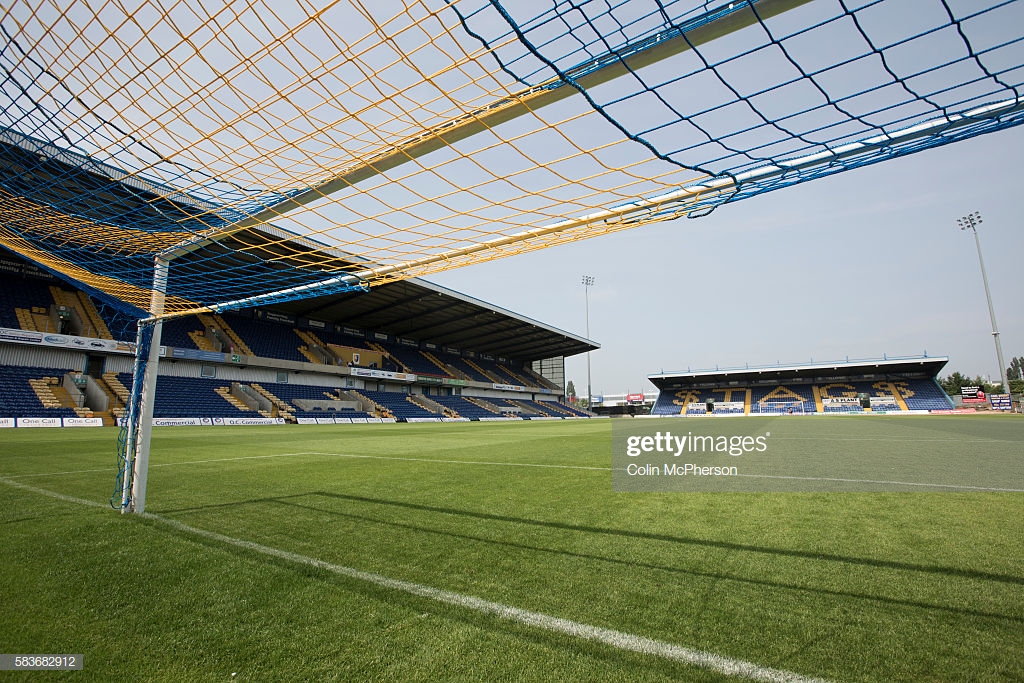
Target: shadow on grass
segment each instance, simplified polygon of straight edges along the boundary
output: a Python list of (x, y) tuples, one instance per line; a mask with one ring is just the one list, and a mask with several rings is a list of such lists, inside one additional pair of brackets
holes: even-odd
[(398, 501), (319, 491), (305, 494), (415, 510), (570, 531), (661, 541), (680, 544), (767, 554), (779, 556), (907, 571), (926, 573), (1020, 585), (1024, 585), (1024, 576), (1018, 576), (951, 567), (850, 556), (793, 549), (775, 548), (733, 542), (654, 533), (630, 529), (618, 529), (532, 519)]
[(313, 496), (471, 518), (576, 532), (659, 541), (693, 546), (733, 550), (778, 556), (930, 574), (1018, 585), (1024, 585), (1024, 576), (1020, 576), (952, 567), (914, 563), (783, 548), (775, 548), (742, 543), (647, 532), (639, 530), (610, 528), (534, 519), (400, 501), (321, 491), (282, 496), (257, 498), (240, 501), (166, 510), (162, 514), (183, 513), (261, 503), (279, 503), (299, 498)]
[[(200, 535), (168, 525), (158, 519), (141, 518), (137, 521), (192, 544), (196, 544), (220, 553), (253, 559), (295, 575), (335, 585), (344, 585), (346, 591), (390, 606), (403, 605), (421, 618), (438, 619), (466, 624), (488, 632), (501, 634), (558, 652), (571, 651), (582, 657), (626, 667), (628, 673), (618, 677), (624, 680), (683, 680), (695, 683), (731, 682), (736, 678), (703, 668), (699, 665), (653, 656), (649, 653), (623, 649), (563, 632), (550, 630), (495, 614), (334, 572), (322, 566), (314, 566)], [(280, 503), (278, 498), (261, 498), (157, 513), (165, 517), (174, 512), (197, 511), (265, 503)], [(336, 616), (345, 626), (342, 631), (351, 627), (342, 612)], [(551, 676), (559, 676), (560, 670), (552, 669)], [(392, 628), (385, 626), (383, 636)], [(338, 640), (332, 640), (332, 646), (337, 646)], [(299, 494), (288, 498), (303, 497)]]
[(267, 502), (353, 520), (467, 541), (484, 543), (533, 552), (553, 554), (576, 559), (620, 565), (632, 568), (642, 568), (707, 579), (728, 581), (746, 585), (873, 601), (888, 605), (943, 611), (968, 616), (998, 619), (1024, 623), (1023, 617), (917, 601), (885, 597), (863, 593), (811, 587), (783, 582), (743, 577), (730, 574), (679, 568), (668, 565), (621, 559), (608, 556), (526, 544), (507, 540), (499, 540), (468, 534), (464, 534), (406, 523), (386, 520), (345, 512), (330, 510), (282, 499), (271, 499)]

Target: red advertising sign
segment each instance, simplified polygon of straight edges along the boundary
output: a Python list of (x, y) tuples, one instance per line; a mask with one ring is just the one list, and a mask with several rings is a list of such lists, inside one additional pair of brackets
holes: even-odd
[(626, 399), (627, 403), (644, 403), (644, 396), (641, 392), (637, 394), (627, 394)]

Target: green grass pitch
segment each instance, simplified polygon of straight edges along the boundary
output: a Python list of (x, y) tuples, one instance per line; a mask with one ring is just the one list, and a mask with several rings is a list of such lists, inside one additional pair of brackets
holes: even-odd
[[(0, 653), (84, 653), (85, 665), (75, 680), (265, 681), (270, 680), (735, 680), (718, 671), (557, 631), (331, 570), (339, 566), (805, 676), (840, 681), (1008, 681), (1024, 679), (1024, 493), (612, 493), (610, 420), (565, 422), (176, 428), (154, 429), (147, 509), (154, 517), (129, 516), (71, 499), (106, 504), (113, 487), (115, 430), (8, 429), (0, 433)], [(788, 447), (827, 452), (836, 439), (862, 440), (865, 448), (968, 458), (984, 449), (1007, 449), (1024, 459), (1024, 420), (1008, 417), (842, 418), (754, 418), (692, 422), (725, 433), (770, 432)], [(22, 680), (66, 679), (71, 673), (6, 673)]]

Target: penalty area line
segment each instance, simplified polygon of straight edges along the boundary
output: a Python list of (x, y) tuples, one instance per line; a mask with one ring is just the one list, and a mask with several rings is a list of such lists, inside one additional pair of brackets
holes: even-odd
[(790, 480), (822, 481), (826, 482), (857, 483), (932, 488), (992, 492), (1024, 492), (1024, 489), (1011, 488), (987, 487), (970, 485), (931, 483), (923, 483), (898, 481), (843, 478), (779, 475), (747, 474), (739, 474), (735, 476), (754, 478)]
[[(166, 467), (195, 464), (201, 464), (234, 461), (287, 457), (292, 457), (302, 455), (329, 455), (321, 453), (286, 453), (284, 454), (271, 454), (251, 456), (239, 456), (223, 458), (161, 463), (150, 463), (149, 467)], [(113, 467), (108, 468), (88, 469), (69, 471), (48, 472), (17, 475), (6, 475), (11, 479), (43, 477), (102, 472), (111, 472)]]
[(0, 477), (0, 482), (12, 487), (64, 501), (86, 506), (110, 509), (109, 504), (105, 504), (90, 500), (67, 495), (45, 489), (35, 487), (4, 477)]
[[(181, 532), (296, 564), (307, 566), (388, 589), (475, 611), (536, 628), (602, 644), (618, 649), (657, 657), (713, 671), (728, 676), (769, 683), (825, 683), (823, 680), (675, 644), (515, 607), (471, 596), (340, 565), (300, 554), (194, 527), (173, 519), (151, 513), (141, 513), (140, 516)], [(0, 477), (0, 483), (67, 502), (95, 507), (107, 507), (100, 503), (38, 488)]]
[(346, 458), (369, 459), (434, 463), (494, 466), (525, 467), (564, 469), (591, 470), (596, 471), (611, 471), (611, 467), (583, 466), (531, 463), (483, 461), (474, 461), (428, 458), (418, 458), (395, 456), (380, 456), (319, 452), (304, 452), (291, 455), (319, 455)]
[[(323, 452), (316, 451), (258, 455), (159, 463), (149, 463), (151, 468), (217, 463), (235, 461), (310, 456), (341, 458), (389, 460), (431, 463), (544, 468), (602, 471), (612, 471), (609, 467), (562, 465), (554, 464), (477, 461), (468, 461), (460, 460), (367, 455)], [(48, 472), (17, 475), (6, 475), (12, 479), (43, 477), (102, 472), (111, 472), (113, 468), (102, 468), (71, 471)]]

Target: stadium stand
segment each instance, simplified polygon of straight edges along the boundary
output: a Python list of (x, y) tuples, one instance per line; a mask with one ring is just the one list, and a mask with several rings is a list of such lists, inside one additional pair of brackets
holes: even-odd
[(296, 404), (296, 400), (313, 400), (317, 401), (342, 400), (346, 397), (340, 397), (336, 388), (327, 386), (307, 385), (296, 385), (284, 383), (263, 383), (250, 385), (255, 389), (262, 389), (262, 393), (278, 398), (286, 404), (288, 408), (286, 412), (289, 418), (321, 417), (367, 418), (374, 416), (350, 407), (334, 406), (315, 407), (311, 410), (304, 410)]
[(590, 417), (589, 414), (564, 404), (552, 401), (521, 399), (488, 398), (489, 402), (501, 408), (509, 407), (515, 409), (516, 413), (527, 418), (534, 416), (563, 418), (572, 417)]
[(782, 414), (801, 412), (806, 413), (815, 412), (814, 392), (811, 385), (801, 385), (789, 383), (766, 386), (751, 387), (751, 393), (750, 412), (761, 414)]
[(301, 341), (295, 334), (290, 327), (280, 324), (253, 320), (238, 316), (226, 316), (221, 317), (229, 327), (245, 344), (255, 356), (302, 362), (309, 362), (308, 358), (299, 351)]
[[(586, 418), (592, 417), (588, 413), (568, 405), (559, 402), (546, 400), (534, 400), (528, 402), (539, 406), (554, 416), (560, 417), (567, 413), (572, 416)], [(550, 411), (554, 411), (552, 414)]]
[(916, 380), (909, 383), (909, 388), (914, 392), (912, 396), (904, 396), (908, 407), (913, 410), (947, 410), (954, 407), (953, 402), (934, 379), (929, 380)]
[(496, 381), (493, 377), (489, 377), (476, 363), (468, 359), (452, 354), (443, 354), (440, 358), (446, 363), (452, 366), (465, 375), (471, 380), (480, 382), (491, 383)]
[[(350, 327), (258, 310), (251, 312), (190, 315), (168, 319), (162, 324), (161, 345), (168, 348), (157, 386), (156, 418), (281, 417), (293, 423), (297, 418), (330, 415), (358, 417), (382, 416), (400, 419), (459, 417), (474, 420), (502, 415), (502, 406), (523, 417), (538, 416), (567, 417), (584, 414), (553, 401), (534, 403), (535, 393), (562, 392), (559, 386), (543, 378), (522, 362), (482, 353), (451, 353), (442, 345), (415, 346), (397, 341), (395, 335), (372, 332), (353, 334)], [(81, 335), (135, 342), (136, 324), (115, 308), (101, 304), (66, 283), (5, 254), (0, 271), (0, 327), (38, 331), (54, 325), (52, 312), (57, 300), (74, 309), (83, 323)], [(94, 411), (107, 425), (123, 415), (133, 377), (127, 372), (131, 362), (122, 347), (114, 357), (103, 346), (75, 342), (76, 373), (90, 367), (95, 383), (92, 402), (102, 393), (108, 399)], [(362, 391), (364, 407), (372, 401), (378, 407), (367, 412), (323, 404), (304, 412), (294, 401), (303, 399), (328, 400), (324, 393), (338, 392), (343, 404), (348, 391), (338, 391), (338, 371), (316, 366), (345, 365), (353, 350), (366, 350), (359, 368), (412, 373), (427, 380), (411, 387), (398, 385), (383, 373), (348, 382), (349, 391)], [(74, 416), (75, 411), (46, 405), (28, 386), (8, 387), (27, 377), (8, 369), (3, 371), (3, 406), (9, 416)], [(268, 370), (333, 374), (333, 381), (322, 386), (267, 382)], [(527, 391), (509, 392), (510, 402), (472, 397), (474, 383), (526, 387)], [(64, 352), (8, 342), (16, 358), (44, 360)], [(35, 381), (54, 376), (53, 391), (59, 392), (65, 370), (50, 369), (42, 363), (24, 362)], [(231, 380), (197, 377), (197, 363), (208, 365), (232, 364)], [(462, 387), (463, 396), (427, 396), (426, 391), (434, 392), (440, 382)], [(443, 294), (446, 310), (459, 295), (447, 290)], [(224, 356), (230, 352), (246, 358), (242, 363)], [(246, 367), (252, 368), (253, 379), (245, 379)], [(425, 295), (419, 290), (414, 290), (417, 301)]]
[(403, 371), (418, 374), (439, 377), (455, 377), (451, 373), (439, 367), (425, 356), (416, 348), (406, 347), (399, 344), (381, 344), (380, 346), (392, 358), (402, 365)]
[(56, 332), (56, 324), (49, 320), (50, 308), (55, 304), (46, 282), (37, 279), (6, 276), (0, 278), (0, 326), (15, 329)]
[[(652, 410), (653, 415), (707, 415), (707, 401), (715, 402), (714, 414), (723, 414), (743, 412), (751, 414), (835, 414), (947, 410), (954, 406), (936, 382), (935, 376), (947, 358), (913, 358), (835, 363), (787, 368), (752, 368), (652, 376), (652, 380), (662, 389)], [(792, 375), (777, 382), (759, 378), (768, 370), (781, 375)], [(824, 376), (817, 380), (797, 377), (800, 372), (806, 376), (808, 372)], [(742, 399), (742, 412), (735, 406)]]
[(318, 330), (314, 332), (321, 340), (328, 344), (333, 344), (355, 348), (365, 349), (369, 350), (370, 348), (365, 338), (361, 336), (357, 336), (331, 330)]
[(360, 390), (360, 394), (365, 396), (377, 404), (386, 408), (396, 418), (400, 421), (404, 421), (410, 418), (436, 418), (440, 416), (416, 404), (409, 400), (409, 395), (396, 392), (392, 392), (369, 390)]
[(471, 361), (475, 364), (497, 383), (519, 386), (524, 386), (525, 383), (523, 379), (509, 372), (503, 368), (495, 361), (477, 357)]
[[(157, 378), (156, 396), (154, 408), (154, 418), (214, 417), (262, 417), (257, 410), (241, 409), (226, 399), (218, 390), (230, 390), (230, 384), (223, 381), (198, 378), (177, 377), (162, 375)], [(130, 373), (119, 373), (117, 377), (124, 386), (131, 386), (132, 379)]]
[(214, 350), (207, 341), (205, 346), (196, 340), (204, 336), (204, 327), (195, 316), (187, 316), (166, 321), (162, 327), (161, 341), (164, 345), (181, 348), (201, 350)]
[(475, 403), (467, 398), (462, 396), (433, 396), (432, 400), (453, 411), (459, 416), (475, 420), (482, 418), (492, 418), (500, 415), (500, 413), (486, 408), (479, 403)]
[(60, 378), (72, 370), (63, 369), (32, 367), (21, 367), (5, 365), (0, 367), (0, 417), (10, 418), (27, 417), (75, 417), (79, 414), (72, 408), (63, 406), (60, 401), (52, 392), (51, 388), (59, 385)]

